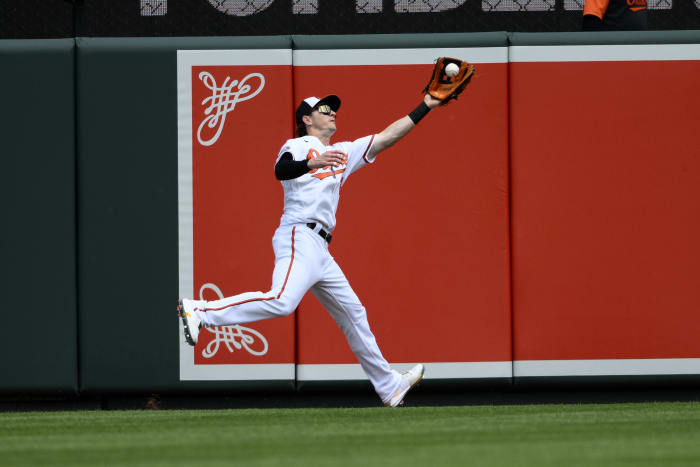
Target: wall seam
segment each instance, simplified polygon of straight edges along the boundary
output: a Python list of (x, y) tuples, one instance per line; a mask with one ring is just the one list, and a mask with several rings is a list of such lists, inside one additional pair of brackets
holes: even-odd
[(513, 274), (513, 212), (512, 199), (513, 201), (512, 188), (512, 112), (511, 89), (510, 34), (507, 34), (506, 51), (506, 87), (507, 139), (506, 137), (507, 151), (506, 176), (507, 196), (508, 247), (508, 299), (510, 316), (511, 372), (511, 385), (515, 387), (515, 330), (514, 309)]
[[(80, 245), (79, 237), (80, 233), (80, 206), (79, 197), (80, 191), (79, 187), (80, 183), (79, 150), (79, 128), (78, 101), (79, 89), (78, 76), (79, 72), (78, 59), (78, 42), (77, 37), (73, 36), (73, 117), (74, 165), (74, 227), (75, 235), (74, 239), (75, 263), (74, 276), (75, 282), (75, 300), (76, 312), (75, 316), (76, 361), (76, 390), (78, 395), (81, 395), (82, 381), (80, 342)], [(77, 21), (77, 12), (74, 5), (74, 34)]]

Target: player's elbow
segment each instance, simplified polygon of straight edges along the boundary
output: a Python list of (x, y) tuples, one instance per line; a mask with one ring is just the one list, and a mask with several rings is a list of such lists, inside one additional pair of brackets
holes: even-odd
[(388, 134), (381, 133), (377, 135), (372, 146), (372, 153), (376, 154), (394, 145), (398, 140), (397, 138), (393, 138)]

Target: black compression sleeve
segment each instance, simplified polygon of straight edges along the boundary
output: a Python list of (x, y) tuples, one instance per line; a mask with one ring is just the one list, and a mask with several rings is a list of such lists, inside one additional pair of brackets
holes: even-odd
[(286, 152), (281, 157), (275, 166), (275, 175), (278, 180), (288, 180), (296, 178), (305, 174), (310, 170), (307, 164), (308, 160), (297, 161), (293, 160), (292, 153)]

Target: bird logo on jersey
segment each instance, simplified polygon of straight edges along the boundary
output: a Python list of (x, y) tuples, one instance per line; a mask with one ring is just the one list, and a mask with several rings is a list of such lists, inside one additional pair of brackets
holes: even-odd
[[(347, 165), (348, 156), (344, 154), (344, 158), (345, 164), (339, 167), (335, 168), (328, 166), (323, 167), (310, 170), (309, 172), (312, 176), (321, 180), (330, 176), (336, 177), (336, 175), (344, 172)], [(313, 159), (319, 157), (318, 151), (314, 149), (310, 149), (307, 154), (306, 159)]]

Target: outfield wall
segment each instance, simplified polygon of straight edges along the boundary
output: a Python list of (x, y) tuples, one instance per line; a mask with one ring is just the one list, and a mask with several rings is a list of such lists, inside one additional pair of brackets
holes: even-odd
[[(0, 67), (21, 70), (45, 86), (9, 73), (3, 79), (8, 104), (1, 113), (11, 146), (2, 159), (9, 163), (11, 214), (2, 242), (8, 251), (4, 294), (20, 315), (21, 329), (1, 344), (4, 356), (0, 393), (101, 394), (171, 392), (291, 391), (329, 383), (346, 388), (365, 379), (337, 326), (311, 295), (291, 317), (204, 332), (197, 348), (184, 345), (174, 308), (177, 296), (213, 297), (269, 288), (274, 257), (269, 241), (282, 213), (282, 192), (272, 170), (278, 149), (293, 133), (293, 106), (307, 95), (338, 93), (343, 100), (335, 142), (377, 132), (418, 104), (435, 56), (458, 56), (477, 64), (477, 76), (458, 102), (433, 112), (406, 140), (382, 154), (374, 165), (356, 173), (344, 189), (331, 250), (367, 308), (372, 328), (387, 359), (399, 369), (419, 361), (427, 364), (426, 384), (454, 383), (464, 387), (591, 381), (671, 384), (700, 377), (700, 343), (694, 338), (700, 294), (698, 235), (700, 231), (700, 149), (693, 131), (699, 124), (700, 31), (664, 33), (480, 34), (349, 36), (290, 36), (239, 38), (84, 38), (49, 41), (0, 41)], [(246, 77), (252, 89), (230, 88), (240, 99), (212, 124), (212, 91)]]
[(1, 238), (2, 252), (2, 284), (4, 335), (0, 342), (0, 391), (16, 393), (24, 392), (75, 395), (78, 390), (77, 314), (76, 283), (76, 204), (75, 181), (74, 41), (70, 39), (53, 40), (22, 40), (0, 41), (0, 120), (2, 179), (0, 186), (3, 201)]
[(511, 177), (514, 317), (514, 377), (673, 374), (697, 374), (700, 367), (700, 346), (696, 334), (700, 293), (700, 275), (695, 271), (700, 252), (696, 239), (700, 237), (700, 149), (695, 131), (698, 123), (700, 48), (695, 44), (537, 45), (537, 41), (513, 37), (510, 50)]

